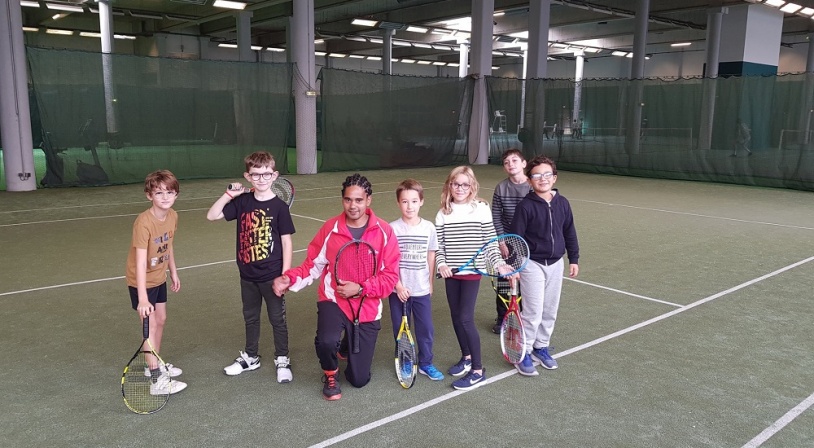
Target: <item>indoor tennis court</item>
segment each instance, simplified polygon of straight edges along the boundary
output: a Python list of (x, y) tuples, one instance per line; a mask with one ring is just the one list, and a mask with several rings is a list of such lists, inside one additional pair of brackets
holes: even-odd
[[(435, 383), (420, 375), (412, 389), (404, 390), (395, 379), (389, 318), (384, 314), (370, 384), (358, 390), (341, 381), (343, 398), (329, 403), (321, 397), (321, 375), (313, 347), (316, 317), (316, 287), (287, 295), (293, 383), (277, 384), (272, 361), (271, 327), (264, 321), (260, 345), (263, 368), (228, 378), (222, 370), (243, 346), (244, 334), (234, 253), (234, 223), (206, 221), (205, 212), (231, 179), (184, 180), (175, 206), (180, 218), (175, 248), (183, 288), (170, 296), (162, 357), (183, 369), (188, 389), (172, 397), (162, 412), (147, 416), (133, 415), (123, 404), (119, 385), (122, 368), (140, 340), (140, 325), (129, 304), (123, 273), (134, 217), (149, 206), (139, 185), (40, 190), (25, 194), (0, 193), (0, 239), (5, 255), (0, 261), (4, 279), (0, 299), (3, 368), (0, 383), (4, 394), (0, 425), (7, 446), (104, 446), (141, 445), (198, 446), (255, 445), (288, 446), (454, 446), (477, 443), (483, 446), (612, 446), (616, 447), (759, 446), (807, 446), (812, 444), (812, 319), (810, 279), (814, 276), (814, 210), (809, 205), (811, 192), (561, 171), (557, 185), (574, 209), (581, 249), (580, 277), (566, 282), (552, 343), (560, 368), (524, 378), (502, 359), (498, 337), (490, 332), (494, 316), (494, 296), (487, 280), (482, 280), (477, 311), (488, 383), (465, 393), (450, 388), (451, 377)], [(340, 212), (339, 187), (348, 171), (307, 176), (288, 175), (298, 190), (293, 206), (295, 263), (323, 220)], [(393, 190), (401, 179), (414, 176), (426, 187), (422, 217), (433, 220), (448, 167), (364, 172), (374, 186), (373, 210), (389, 220), (399, 217)], [(434, 289), (435, 363), (444, 371), (460, 357), (440, 279)], [(476, 166), (482, 196), (491, 200), (491, 188), (504, 176), (499, 166)]]

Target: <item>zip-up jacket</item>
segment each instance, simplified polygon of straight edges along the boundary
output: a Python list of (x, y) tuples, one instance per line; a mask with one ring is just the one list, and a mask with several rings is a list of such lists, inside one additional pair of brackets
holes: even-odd
[(551, 189), (555, 193), (551, 202), (547, 202), (532, 191), (518, 204), (511, 223), (510, 232), (522, 236), (527, 242), (529, 246), (531, 259), (541, 264), (548, 265), (555, 263), (567, 253), (570, 264), (578, 264), (579, 256), (579, 246), (571, 208), (567, 199), (558, 193), (558, 189)]
[[(291, 282), (290, 291), (299, 291), (319, 279), (318, 301), (334, 301), (348, 318), (353, 319), (352, 305), (354, 310), (358, 307), (360, 298), (356, 297), (348, 300), (338, 296), (336, 292), (335, 264), (336, 256), (344, 244), (354, 240), (346, 224), (346, 217), (344, 213), (327, 221), (319, 230), (308, 246), (306, 258), (300, 266), (289, 269), (284, 273)], [(364, 300), (359, 316), (360, 323), (381, 320), (382, 310), (381, 298), (386, 297), (392, 292), (399, 278), (399, 268), (400, 252), (398, 242), (389, 224), (379, 218), (368, 208), (366, 212), (368, 216), (367, 226), (361, 239), (371, 244), (375, 251), (378, 267), (377, 273), (362, 284)]]

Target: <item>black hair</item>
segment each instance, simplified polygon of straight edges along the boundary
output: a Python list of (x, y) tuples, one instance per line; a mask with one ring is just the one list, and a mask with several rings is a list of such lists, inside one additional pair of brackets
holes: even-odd
[(341, 192), (344, 198), (345, 189), (351, 186), (356, 186), (361, 187), (365, 191), (368, 196), (372, 196), (373, 192), (371, 184), (366, 177), (359, 174), (360, 173), (355, 173), (354, 175), (348, 176), (342, 186)]

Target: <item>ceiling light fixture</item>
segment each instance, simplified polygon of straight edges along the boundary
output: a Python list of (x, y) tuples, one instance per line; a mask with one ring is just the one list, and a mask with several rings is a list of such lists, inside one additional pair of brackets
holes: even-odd
[(79, 6), (70, 5), (66, 5), (53, 3), (46, 3), (47, 9), (64, 11), (73, 12), (84, 12), (83, 8)]
[(410, 32), (421, 33), (425, 33), (430, 30), (429, 29), (424, 27), (414, 26), (408, 26), (406, 30), (406, 31)]
[(691, 42), (679, 42), (677, 43), (673, 43), (669, 45), (672, 47), (683, 47), (690, 46), (691, 44)]
[(793, 14), (802, 9), (802, 6), (797, 4), (791, 3), (789, 3), (779, 9), (783, 12), (786, 13)]
[(357, 18), (352, 20), (351, 24), (353, 25), (362, 26), (375, 27), (378, 23), (378, 21)]
[(214, 7), (218, 7), (228, 9), (243, 10), (248, 5), (243, 2), (224, 0), (216, 0), (213, 4)]
[(23, 7), (33, 7), (38, 8), (40, 7), (39, 2), (35, 1), (24, 0), (20, 0), (20, 5)]

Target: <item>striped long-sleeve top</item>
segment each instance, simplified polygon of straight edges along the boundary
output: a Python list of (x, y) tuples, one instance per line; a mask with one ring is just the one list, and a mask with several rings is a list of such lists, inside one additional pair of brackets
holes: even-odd
[(531, 190), (529, 183), (525, 182), (518, 184), (513, 183), (508, 177), (496, 185), (494, 192), (492, 202), (492, 217), (497, 235), (502, 235), (508, 233), (517, 205)]
[[(441, 210), (437, 214), (435, 220), (439, 247), (436, 256), (437, 266), (447, 265), (451, 268), (456, 268), (469, 261), (486, 242), (496, 236), (490, 208), (485, 202), (476, 201), (465, 204), (452, 204), (452, 210), (451, 214), (444, 214)], [(460, 271), (455, 275), (470, 275), (478, 273), (471, 271)]]

